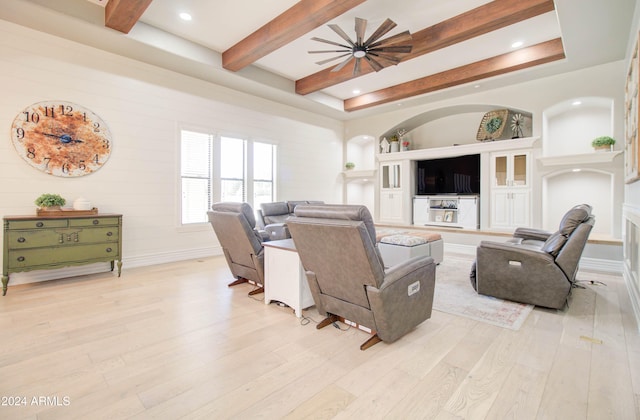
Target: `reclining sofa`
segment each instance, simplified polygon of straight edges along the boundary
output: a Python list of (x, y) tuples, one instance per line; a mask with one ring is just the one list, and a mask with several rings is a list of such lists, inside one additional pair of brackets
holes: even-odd
[(287, 218), (294, 215), (294, 211), (297, 205), (304, 204), (323, 204), (323, 201), (280, 201), (282, 202), (262, 203), (257, 211), (257, 215), (256, 220), (258, 229), (264, 232), (264, 238), (270, 240), (278, 240), (291, 238), (286, 222)]

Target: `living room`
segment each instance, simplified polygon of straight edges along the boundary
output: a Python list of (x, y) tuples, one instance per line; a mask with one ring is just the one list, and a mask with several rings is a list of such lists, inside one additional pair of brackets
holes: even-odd
[[(157, 276), (159, 291), (169, 297), (191, 291), (170, 288), (173, 277), (202, 276), (188, 270), (208, 269), (221, 285), (228, 274), (220, 246), (209, 224), (181, 225), (179, 137), (181, 130), (202, 130), (217, 135), (238, 137), (277, 145), (277, 194), (273, 201), (303, 199), (337, 203), (365, 203), (376, 216), (380, 207), (374, 184), (355, 188), (342, 178), (350, 141), (367, 135), (377, 140), (417, 115), (474, 104), (488, 104), (532, 112), (537, 151), (544, 151), (544, 112), (565, 101), (580, 98), (610, 98), (613, 102), (612, 125), (616, 151), (624, 151), (624, 125), (625, 77), (639, 27), (638, 2), (632, 2), (633, 18), (630, 32), (614, 42), (624, 43), (624, 55), (609, 62), (530, 80), (525, 72), (514, 75), (510, 83), (476, 88), (474, 83), (451, 88), (452, 98), (443, 91), (382, 106), (379, 112), (362, 113), (356, 118), (343, 119), (297, 106), (250, 94), (238, 80), (212, 82), (192, 74), (209, 72), (208, 66), (187, 58), (178, 64), (160, 47), (153, 48), (157, 60), (172, 61), (167, 68), (117, 53), (124, 43), (134, 49), (143, 47), (105, 33), (102, 48), (78, 42), (64, 32), (103, 33), (105, 29), (48, 8), (39, 1), (7, 0), (0, 11), (0, 60), (2, 64), (0, 122), (6, 128), (0, 148), (1, 215), (35, 215), (34, 200), (43, 193), (57, 193), (71, 201), (83, 196), (103, 213), (123, 214), (123, 278), (105, 274), (106, 264), (11, 274), (8, 293), (2, 302), (2, 312), (18, 311), (3, 320), (5, 327), (15, 322), (19, 314), (30, 320), (29, 310), (15, 305), (47, 306), (67, 294), (73, 299), (73, 285), (90, 285), (94, 280), (100, 293), (111, 294), (104, 284), (129, 281), (133, 289), (151, 287)], [(473, 325), (446, 315), (424, 323), (450, 328), (449, 332), (440, 329), (406, 342), (397, 353), (373, 348), (364, 365), (357, 361), (360, 354), (352, 349), (361, 340), (358, 331), (350, 331), (347, 345), (344, 334), (323, 342), (332, 331), (322, 331), (320, 338), (308, 332), (286, 332), (297, 320), (284, 320), (265, 312), (265, 305), (246, 299), (245, 292), (224, 286), (195, 288), (199, 293), (210, 294), (211, 305), (226, 306), (225, 299), (240, 316), (227, 326), (216, 324), (216, 332), (239, 339), (233, 345), (249, 361), (277, 365), (283, 356), (292, 365), (297, 362), (285, 352), (303, 351), (299, 343), (273, 353), (252, 355), (242, 347), (250, 345), (249, 333), (262, 334), (248, 325), (252, 311), (257, 309), (283, 340), (303, 337), (333, 356), (323, 367), (333, 374), (353, 362), (355, 369), (341, 385), (355, 396), (357, 387), (367, 387), (368, 377), (378, 378), (376, 354), (389, 360), (415, 355), (419, 349), (429, 355), (448, 354), (451, 360), (472, 364), (473, 355), (452, 352), (458, 341), (437, 347), (431, 337), (471, 333)], [(9, 130), (15, 118), (29, 105), (54, 98), (85, 105), (106, 121), (113, 135), (112, 153), (104, 167), (89, 176), (68, 178), (52, 176), (27, 165), (11, 144)], [(629, 231), (629, 223), (640, 225), (640, 182), (625, 183), (618, 166), (611, 194), (612, 199), (606, 252), (595, 243), (586, 251), (587, 263), (606, 266), (605, 274), (621, 277), (615, 295), (621, 297), (635, 273), (624, 271), (634, 255), (637, 270), (638, 229)], [(31, 395), (72, 393), (84, 385), (65, 381), (66, 390), (50, 384), (31, 388), (18, 379), (23, 368), (32, 372), (57, 363), (61, 354), (37, 360), (34, 365), (22, 364), (17, 352), (4, 360), (18, 389)], [(556, 319), (551, 311), (534, 311), (537, 326), (532, 336), (544, 337), (558, 331), (556, 323), (569, 324), (575, 333), (584, 327), (579, 305)], [(505, 232), (444, 232), (445, 252), (466, 253), (485, 237), (502, 238)], [(531, 226), (543, 227), (549, 207), (555, 211), (553, 195), (545, 195), (541, 176), (536, 181), (532, 198)], [(601, 337), (627, 335), (630, 343), (637, 343), (637, 325), (629, 326), (640, 303), (629, 289), (621, 316), (625, 328), (602, 333)], [(6, 336), (6, 343), (17, 343), (31, 359), (30, 345), (49, 352), (39, 339), (37, 322), (22, 337)], [(510, 344), (504, 334), (476, 323), (477, 332), (460, 345), (488, 347), (480, 333)], [(634, 399), (637, 419), (640, 390), (637, 374), (623, 385), (601, 382), (624, 390), (627, 399)], [(443, 118), (438, 121), (469, 133), (474, 144), (479, 122), (477, 110), (463, 125)], [(66, 311), (64, 304), (38, 314), (54, 318), (59, 314), (85, 328), (81, 315)], [(526, 366), (550, 365), (571, 360), (565, 353), (556, 362), (540, 348)], [(106, 371), (127, 361), (106, 349), (98, 358)], [(377, 169), (376, 151), (357, 163), (356, 169)], [(482, 228), (489, 226), (488, 202), (482, 201), (480, 215)], [(87, 387), (96, 391), (102, 388), (92, 369)], [(625, 355), (637, 369), (640, 359), (637, 348)], [(605, 365), (606, 356), (580, 353)], [(592, 374), (594, 383), (606, 375), (606, 367)], [(300, 407), (314, 396), (302, 393), (297, 401)], [(321, 396), (330, 401), (333, 389), (328, 384)], [(598, 353), (597, 345), (578, 339), (575, 347), (593, 346)], [(83, 381), (83, 376), (68, 363), (63, 366)], [(244, 366), (235, 358), (232, 365), (249, 371), (255, 364)], [(420, 369), (427, 373), (429, 361), (422, 355)], [(16, 392), (6, 383), (2, 386), (3, 396)], [(537, 175), (551, 172), (536, 161)], [(357, 406), (373, 412), (374, 402), (368, 407), (361, 398)], [(462, 138), (442, 136), (447, 143), (459, 143)], [(202, 323), (191, 313), (182, 321)], [(183, 56), (200, 54), (199, 50), (184, 49)], [(152, 349), (135, 355), (140, 358), (151, 357)], [(546, 392), (558, 391), (561, 377)], [(160, 304), (147, 308), (150, 313), (163, 310)], [(405, 220), (411, 212), (410, 201), (403, 210)], [(525, 339), (519, 335), (517, 349), (524, 349)], [(160, 303), (164, 298), (159, 293), (148, 298)], [(438, 383), (438, 372), (432, 372), (431, 383)], [(196, 307), (206, 312), (206, 304), (199, 300)], [(196, 362), (190, 361), (189, 370), (197, 370)], [(166, 274), (163, 269), (167, 263), (174, 263)], [(402, 373), (412, 372), (408, 362)], [(413, 132), (414, 146), (421, 141)], [(136, 393), (129, 387), (126, 399)], [(394, 380), (387, 378), (385, 385), (392, 386)], [(184, 75), (178, 69), (192, 67)], [(65, 417), (62, 410), (50, 414)], [(14, 410), (9, 416), (24, 417)], [(176, 306), (170, 314), (180, 316)], [(402, 375), (393, 371), (402, 385)], [(622, 165), (621, 154), (614, 163)], [(93, 408), (100, 405), (95, 395)], [(144, 301), (144, 292), (135, 298)]]

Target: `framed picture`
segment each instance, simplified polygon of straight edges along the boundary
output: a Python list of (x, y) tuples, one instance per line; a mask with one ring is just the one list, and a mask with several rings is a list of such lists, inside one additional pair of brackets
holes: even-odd
[(444, 221), (447, 222), (453, 222), (453, 211), (445, 211), (444, 214)]
[(631, 183), (637, 181), (640, 177), (640, 170), (638, 166), (640, 159), (640, 151), (638, 147), (638, 133), (639, 111), (638, 107), (639, 97), (640, 71), (639, 64), (639, 45), (637, 39), (631, 55), (628, 72), (627, 73), (625, 89), (625, 154), (625, 183)]

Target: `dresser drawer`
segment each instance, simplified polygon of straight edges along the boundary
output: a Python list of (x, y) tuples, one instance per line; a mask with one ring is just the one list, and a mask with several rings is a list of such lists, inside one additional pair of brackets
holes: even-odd
[(32, 220), (12, 220), (8, 221), (8, 230), (29, 229), (41, 229), (63, 227), (67, 227), (68, 225), (67, 219), (36, 219)]
[(9, 270), (14, 269), (30, 267), (37, 267), (60, 264), (67, 265), (77, 262), (91, 262), (91, 260), (102, 260), (106, 261), (119, 259), (118, 244), (108, 243), (104, 244), (78, 245), (50, 249), (46, 248), (35, 249), (9, 250), (8, 266)]
[(106, 242), (119, 242), (119, 226), (103, 226), (101, 227), (71, 228), (67, 228), (44, 230), (27, 230), (21, 231), (17, 230), (8, 232), (8, 245), (10, 249), (19, 249), (45, 247), (68, 246), (83, 244)]
[(119, 217), (101, 217), (99, 218), (95, 217), (92, 218), (69, 219), (69, 227), (94, 226), (117, 225), (119, 224)]

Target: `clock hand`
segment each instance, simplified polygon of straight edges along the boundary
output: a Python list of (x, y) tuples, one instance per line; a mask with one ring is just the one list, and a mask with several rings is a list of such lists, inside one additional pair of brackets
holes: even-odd
[(42, 133), (43, 135), (60, 139), (61, 142), (66, 144), (72, 142), (76, 143), (80, 143), (84, 141), (80, 140), (76, 139), (77, 140), (72, 139), (72, 137), (66, 134), (61, 135), (57, 135), (48, 133)]

